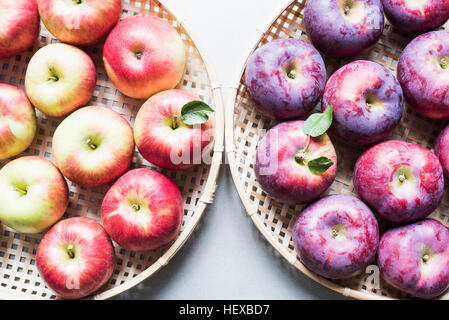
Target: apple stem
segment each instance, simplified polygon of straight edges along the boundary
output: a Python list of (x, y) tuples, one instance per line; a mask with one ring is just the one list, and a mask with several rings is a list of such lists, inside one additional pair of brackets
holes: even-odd
[(136, 52), (135, 55), (138, 60), (141, 60), (143, 55), (142, 52)]
[(291, 79), (295, 79), (297, 75), (297, 74), (296, 70), (292, 69), (288, 72), (287, 76)]
[(132, 207), (132, 209), (136, 212), (140, 210), (140, 206), (137, 204), (133, 204)]
[(333, 229), (332, 228), (332, 232), (331, 232), (333, 237), (335, 238), (339, 235), (338, 234), (337, 230)]
[(423, 262), (426, 263), (428, 262), (430, 258), (428, 254), (425, 254), (422, 258)]
[(406, 179), (406, 178), (402, 173), (398, 178), (400, 183), (403, 183)]
[(448, 59), (445, 57), (441, 59), (440, 64), (441, 68), (446, 69), (448, 67), (449, 63)]
[(86, 142), (91, 149), (94, 150), (98, 147), (93, 143), (91, 139), (87, 139)]
[(24, 190), (17, 187), (15, 187), (15, 191), (19, 192), (21, 195), (21, 196), (25, 196), (27, 194), (27, 190)]
[(372, 104), (367, 102), (366, 105), (368, 111), (371, 112), (371, 111), (373, 107), (373, 105)]
[(75, 254), (73, 250), (73, 245), (69, 244), (67, 247), (67, 251), (70, 258), (74, 258), (75, 256)]
[(350, 7), (349, 6), (345, 6), (344, 10), (344, 14), (347, 15), (351, 14), (350, 13)]
[(173, 116), (171, 126), (172, 129), (174, 130), (178, 128), (178, 116), (174, 115), (176, 116)]

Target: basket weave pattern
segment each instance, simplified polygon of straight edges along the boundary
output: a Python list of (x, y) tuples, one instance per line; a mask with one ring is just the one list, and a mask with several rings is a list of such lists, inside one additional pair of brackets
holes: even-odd
[[(154, 14), (167, 21), (176, 28), (186, 45), (188, 60), (187, 69), (183, 80), (178, 87), (195, 93), (204, 101), (214, 107), (216, 123), (215, 148), (212, 165), (201, 165), (189, 170), (179, 172), (160, 170), (173, 180), (181, 190), (184, 203), (184, 217), (179, 237), (170, 244), (159, 250), (142, 253), (126, 250), (115, 244), (116, 260), (114, 273), (108, 284), (93, 298), (98, 299), (109, 298), (130, 288), (146, 278), (168, 263), (170, 259), (179, 249), (193, 231), (207, 204), (212, 202), (223, 148), (223, 113), (220, 87), (216, 83), (204, 57), (181, 22), (174, 17), (160, 2), (152, 0), (124, 0), (122, 18), (141, 13)], [(58, 298), (44, 284), (37, 271), (35, 257), (36, 249), (43, 234), (29, 235), (19, 233), (1, 224), (0, 229), (0, 298)], [(137, 112), (144, 101), (130, 98), (121, 94), (109, 80), (104, 69), (102, 59), (102, 43), (84, 49), (93, 60), (97, 71), (97, 82), (94, 94), (88, 104), (108, 107), (118, 112), (133, 125)], [(85, 216), (100, 221), (102, 200), (109, 187), (93, 188), (79, 187), (69, 181), (69, 206), (64, 217)], [(24, 80), (28, 62), (34, 53), (41, 47), (58, 41), (44, 28), (43, 23), (39, 38), (31, 49), (15, 57), (1, 61), (0, 82), (12, 84), (24, 89)], [(56, 128), (62, 119), (50, 118), (37, 111), (37, 135), (31, 147), (19, 156), (34, 155), (44, 157), (54, 162), (52, 155), (52, 137)], [(131, 168), (153, 167), (140, 156), (136, 149)], [(2, 161), (0, 167), (7, 162)]]
[[(299, 260), (294, 250), (291, 231), (296, 218), (303, 206), (289, 206), (278, 202), (265, 194), (256, 180), (253, 168), (257, 144), (268, 129), (274, 126), (277, 122), (264, 118), (253, 108), (245, 90), (244, 73), (245, 65), (238, 75), (234, 90), (228, 100), (226, 133), (228, 158), (236, 187), (248, 213), (257, 227), (276, 250), (292, 265), (316, 281), (344, 295), (362, 299), (395, 298), (406, 298), (406, 295), (388, 286), (381, 278), (378, 289), (369, 273), (363, 273), (356, 277), (342, 281), (330, 281), (315, 274), (306, 268)], [(362, 56), (338, 61), (324, 57), (328, 76), (348, 62), (361, 59), (372, 60), (382, 65), (396, 75), (396, 67), (402, 50), (411, 39), (401, 35), (387, 22), (382, 37), (376, 45)], [(406, 104), (401, 123), (387, 139), (397, 139), (415, 143), (432, 150), (437, 136), (447, 121), (437, 121), (425, 118), (410, 110)], [(290, 2), (266, 30), (260, 32), (257, 44), (253, 47), (251, 52), (274, 39), (293, 37), (309, 41), (302, 23), (304, 7), (306, 0)], [(338, 172), (336, 180), (326, 194), (337, 194), (342, 193), (356, 195), (352, 181), (353, 170), (356, 160), (366, 148), (355, 149), (339, 143), (333, 139), (338, 154)], [(432, 214), (432, 218), (437, 219), (449, 227), (449, 194), (446, 189), (443, 200), (438, 210)], [(449, 293), (447, 293), (441, 299), (449, 299)]]

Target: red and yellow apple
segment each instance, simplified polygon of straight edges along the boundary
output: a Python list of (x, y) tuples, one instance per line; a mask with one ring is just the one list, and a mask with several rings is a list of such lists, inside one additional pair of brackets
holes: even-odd
[(119, 20), (122, 12), (122, 0), (37, 0), (38, 7), (40, 16), (48, 31), (53, 34), (56, 38), (63, 42), (75, 45), (84, 46), (95, 44), (101, 40)]
[(168, 178), (162, 174), (152, 169), (134, 169), (124, 175), (110, 188), (103, 201), (101, 209), (102, 221), (105, 229), (112, 239), (125, 249), (136, 251), (145, 251), (157, 249), (167, 244), (177, 236), (180, 229), (183, 217), (183, 203), (181, 194), (177, 186)]
[(18, 88), (7, 84), (0, 84), (0, 160), (7, 159), (20, 153), (27, 149), (33, 141), (36, 131), (36, 118), (35, 111), (24, 92)]
[(148, 99), (141, 107), (136, 117), (134, 128), (134, 133), (135, 141), (139, 151), (146, 160), (162, 168), (173, 170), (186, 169), (202, 163), (203, 156), (209, 149), (212, 144), (215, 122), (212, 116), (204, 123), (200, 125), (188, 125), (183, 122), (181, 118), (181, 113), (183, 106), (189, 102), (200, 100), (197, 96), (187, 91), (174, 89), (161, 92)]
[(129, 168), (133, 157), (134, 145), (132, 129), (128, 121), (118, 113), (108, 108), (95, 106), (88, 106), (74, 112), (61, 122), (54, 133), (52, 149), (56, 164), (66, 178), (79, 185), (90, 187), (103, 186), (115, 180)]
[(2, 223), (22, 233), (37, 233), (41, 232), (52, 225), (62, 217), (68, 205), (68, 189), (66, 181), (56, 167), (47, 159), (35, 156), (26, 156), (14, 160), (6, 164), (0, 171), (0, 219)]
[(33, 45), (39, 35), (40, 27), (40, 20), (36, 0), (0, 0), (0, 59), (11, 57), (24, 51)]
[(95, 66), (91, 58), (83, 51), (73, 46), (59, 43), (55, 43), (43, 47), (36, 52), (29, 62), (25, 77), (25, 82), (26, 92), (32, 104), (43, 113), (53, 117), (58, 117), (66, 115), (86, 104), (90, 99), (94, 91), (96, 84), (96, 73)]
[(103, 60), (106, 71), (113, 84), (125, 95), (135, 98), (147, 98), (158, 92), (174, 88), (182, 79), (186, 64), (186, 50), (183, 41), (175, 28), (162, 19), (152, 15), (137, 15), (126, 18), (117, 24), (108, 36), (103, 49)]
[(69, 299), (78, 299), (91, 295), (106, 283), (112, 275), (114, 268), (115, 253), (112, 243), (102, 226), (94, 220), (84, 217), (75, 217), (60, 221), (47, 232), (39, 244), (36, 255), (36, 265), (41, 276), (49, 288), (62, 297)]

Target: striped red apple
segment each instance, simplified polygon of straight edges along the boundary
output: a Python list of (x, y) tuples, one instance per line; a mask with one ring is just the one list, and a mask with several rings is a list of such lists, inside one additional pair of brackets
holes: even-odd
[(68, 299), (78, 299), (91, 295), (106, 283), (112, 275), (114, 268), (115, 253), (110, 239), (100, 224), (93, 220), (85, 217), (75, 217), (60, 221), (47, 232), (39, 244), (36, 255), (36, 265), (40, 275), (44, 280), (48, 287), (61, 297)]
[(173, 170), (187, 169), (204, 162), (212, 143), (215, 124), (213, 117), (207, 114), (214, 111), (195, 95), (185, 90), (167, 90), (153, 96), (142, 105), (136, 117), (134, 128), (135, 141), (139, 151), (146, 160), (162, 168)]
[(70, 44), (82, 46), (92, 45), (100, 41), (119, 20), (122, 12), (122, 0), (37, 0), (40, 15), (48, 31), (61, 41)]
[(136, 15), (124, 19), (116, 25), (109, 35), (104, 45), (103, 54), (104, 65), (111, 82), (124, 94), (133, 98), (147, 98), (158, 92), (174, 88), (182, 79), (186, 65), (186, 50), (183, 41), (175, 28), (161, 18), (151, 15)]
[(0, 161), (19, 154), (28, 148), (33, 141), (36, 131), (36, 118), (35, 111), (24, 92), (18, 88), (7, 84), (0, 84)]
[(132, 160), (134, 149), (133, 133), (130, 124), (118, 113), (108, 108), (96, 106), (88, 106), (74, 112), (61, 122), (54, 133), (52, 149), (56, 164), (66, 178), (79, 185), (90, 187), (103, 186), (115, 180), (129, 168)]
[(169, 178), (154, 170), (141, 168), (132, 170), (123, 175), (110, 189), (103, 200), (101, 211), (103, 225), (112, 239), (125, 249), (136, 251), (145, 251), (159, 248), (167, 244), (177, 236), (180, 229), (183, 217), (183, 202), (181, 194), (178, 188)]
[(0, 0), (0, 59), (8, 58), (24, 51), (33, 45), (39, 35), (40, 27), (40, 20), (36, 0)]

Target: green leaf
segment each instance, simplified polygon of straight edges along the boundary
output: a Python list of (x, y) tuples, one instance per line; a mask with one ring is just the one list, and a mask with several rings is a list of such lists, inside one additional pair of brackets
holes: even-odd
[(327, 171), (334, 163), (332, 160), (326, 157), (319, 157), (308, 162), (308, 167), (312, 174), (319, 175)]
[(185, 124), (190, 125), (200, 124), (204, 123), (209, 120), (208, 112), (214, 112), (214, 110), (207, 104), (201, 101), (190, 101), (183, 106), (181, 112), (181, 119)]
[(317, 137), (325, 133), (329, 128), (331, 126), (333, 109), (331, 104), (329, 102), (328, 108), (322, 113), (316, 113), (311, 115), (305, 122), (302, 127), (303, 132), (308, 135), (312, 137)]

